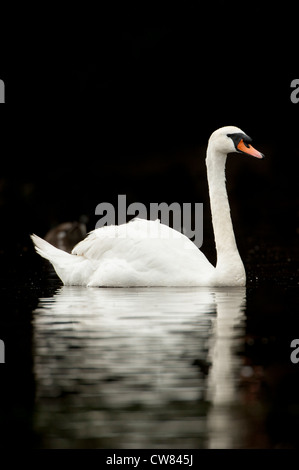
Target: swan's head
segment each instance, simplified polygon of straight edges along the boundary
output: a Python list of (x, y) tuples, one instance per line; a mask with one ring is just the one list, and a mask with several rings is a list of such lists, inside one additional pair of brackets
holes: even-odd
[(209, 140), (209, 144), (213, 145), (214, 149), (226, 154), (233, 152), (237, 152), (253, 156), (260, 159), (264, 158), (263, 154), (252, 147), (249, 143), (253, 140), (240, 129), (234, 126), (227, 126), (218, 129), (214, 132), (212, 134)]

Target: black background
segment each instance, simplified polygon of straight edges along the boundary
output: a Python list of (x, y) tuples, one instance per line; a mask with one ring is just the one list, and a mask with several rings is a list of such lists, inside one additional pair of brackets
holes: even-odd
[(14, 41), (3, 55), (0, 74), (6, 85), (6, 106), (1, 109), (1, 141), (0, 206), (2, 255), (8, 250), (19, 251), (30, 245), (29, 234), (35, 232), (42, 236), (52, 227), (62, 222), (77, 220), (84, 214), (88, 217), (88, 230), (92, 230), (99, 218), (94, 213), (97, 204), (107, 201), (117, 205), (117, 194), (127, 194), (127, 202), (203, 202), (205, 223), (203, 250), (214, 257), (204, 158), (208, 138), (215, 129), (224, 125), (237, 125), (252, 137), (254, 146), (266, 155), (264, 162), (233, 154), (228, 161), (227, 179), (234, 225), (241, 252), (262, 241), (288, 245), (296, 243), (298, 195), (297, 185), (298, 153), (298, 134), (297, 129), (299, 106), (290, 102), (291, 82), (298, 74), (294, 28), (295, 16), (272, 7), (271, 11), (252, 4), (250, 8), (237, 9), (220, 1), (216, 6), (194, 7), (180, 20), (167, 18), (163, 25), (147, 27), (137, 11), (117, 10), (118, 16), (104, 12), (75, 18), (70, 10), (67, 24), (58, 21), (49, 27), (44, 21), (36, 22), (34, 32), (29, 28)]

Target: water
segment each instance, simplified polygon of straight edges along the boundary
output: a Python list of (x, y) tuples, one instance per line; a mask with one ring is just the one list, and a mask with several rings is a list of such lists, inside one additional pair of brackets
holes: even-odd
[(228, 434), (222, 432), (223, 427), (230, 426), (231, 408), (235, 401), (238, 375), (241, 359), (233, 353), (244, 335), (245, 288), (208, 289), (204, 288), (176, 289), (157, 288), (109, 289), (62, 287), (53, 297), (41, 299), (33, 314), (34, 334), (34, 372), (36, 383), (36, 432), (43, 435), (43, 446), (48, 448), (63, 447), (147, 448), (160, 447), (196, 448), (201, 447), (234, 447), (241, 443), (238, 431)]
[(129, 449), (135, 448), (210, 449), (299, 447), (299, 365), (290, 361), (290, 342), (299, 336), (298, 303), (298, 287), (294, 270), (289, 268), (279, 282), (249, 280), (247, 288), (86, 288), (61, 286), (59, 281), (48, 274), (41, 280), (36, 277), (2, 282), (1, 292), (2, 310), (0, 320), (1, 339), (5, 342), (6, 363), (1, 365), (1, 390), (0, 431), (5, 434), (1, 445), (14, 447), (16, 443), (27, 448), (100, 448)]

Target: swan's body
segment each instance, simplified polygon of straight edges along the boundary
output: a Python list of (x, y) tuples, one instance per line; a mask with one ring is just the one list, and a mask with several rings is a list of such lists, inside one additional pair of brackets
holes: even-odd
[(249, 137), (236, 127), (229, 126), (217, 130), (211, 135), (208, 146), (206, 159), (213, 226), (217, 253), (217, 266), (213, 266), (199, 249), (184, 235), (157, 221), (149, 221), (141, 219), (135, 219), (127, 224), (103, 227), (93, 231), (82, 241), (78, 243), (70, 254), (56, 248), (35, 235), (31, 235), (38, 254), (50, 261), (64, 284), (69, 285), (125, 287), (132, 286), (244, 286), (246, 282), (245, 270), (236, 245), (231, 219), (225, 183), (225, 166), (227, 153), (237, 151), (250, 154), (260, 159), (264, 156), (247, 144)]

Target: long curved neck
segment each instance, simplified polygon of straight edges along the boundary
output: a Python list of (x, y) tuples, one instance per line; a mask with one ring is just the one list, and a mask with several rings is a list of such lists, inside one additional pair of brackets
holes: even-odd
[(217, 255), (217, 270), (227, 271), (231, 267), (234, 271), (233, 275), (240, 276), (245, 275), (244, 267), (238, 251), (234, 234), (229, 205), (225, 181), (225, 167), (227, 155), (215, 149), (213, 143), (209, 142), (206, 160), (211, 210)]

